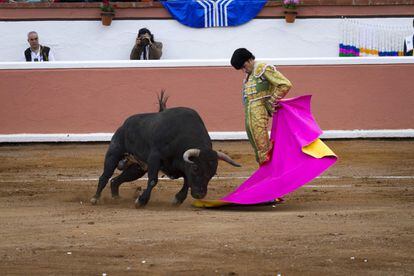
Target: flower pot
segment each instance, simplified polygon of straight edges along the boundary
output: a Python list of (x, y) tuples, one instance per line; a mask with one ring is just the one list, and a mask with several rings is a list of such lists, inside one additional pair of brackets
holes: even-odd
[(294, 23), (295, 19), (297, 15), (297, 14), (296, 10), (286, 10), (284, 11), (285, 15), (285, 19), (287, 23)]
[(115, 12), (102, 12), (101, 15), (101, 20), (103, 25), (106, 26), (110, 26), (113, 18), (115, 14), (113, 13)]

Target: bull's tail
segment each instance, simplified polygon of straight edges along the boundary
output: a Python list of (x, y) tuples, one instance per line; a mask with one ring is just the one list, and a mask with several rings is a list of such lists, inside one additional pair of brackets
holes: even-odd
[(163, 110), (167, 109), (166, 103), (168, 99), (168, 96), (166, 96), (165, 91), (165, 89), (162, 89), (160, 95), (156, 96), (158, 97), (159, 111), (160, 112), (165, 111)]

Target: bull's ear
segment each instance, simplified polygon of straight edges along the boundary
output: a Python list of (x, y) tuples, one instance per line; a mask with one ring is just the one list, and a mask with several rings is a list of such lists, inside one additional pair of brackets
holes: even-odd
[(221, 160), (222, 160), (236, 167), (240, 167), (242, 166), (233, 160), (227, 155), (226, 154), (219, 151), (218, 150), (217, 155), (218, 159)]

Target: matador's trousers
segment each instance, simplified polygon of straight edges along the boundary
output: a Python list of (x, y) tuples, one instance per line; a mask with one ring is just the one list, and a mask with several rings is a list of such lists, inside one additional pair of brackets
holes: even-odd
[(272, 148), (272, 144), (269, 139), (268, 130), (269, 113), (266, 108), (265, 99), (251, 101), (245, 104), (245, 125), (247, 134), (250, 142), (255, 152), (256, 160), (259, 164), (262, 164), (270, 159), (270, 152)]

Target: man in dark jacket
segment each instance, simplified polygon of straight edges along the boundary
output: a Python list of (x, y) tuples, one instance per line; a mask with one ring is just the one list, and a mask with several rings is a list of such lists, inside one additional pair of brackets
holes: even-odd
[(131, 60), (157, 60), (161, 58), (162, 52), (162, 48), (163, 46), (161, 42), (154, 41), (154, 36), (147, 28), (143, 28), (139, 30), (138, 35), (136, 39), (136, 42), (131, 52), (130, 57)]
[(38, 62), (55, 61), (54, 56), (50, 48), (46, 46), (43, 46), (39, 44), (39, 38), (37, 32), (33, 31), (32, 31), (28, 33), (28, 41), (30, 45), (31, 46), (24, 51), (25, 59), (28, 62)]

